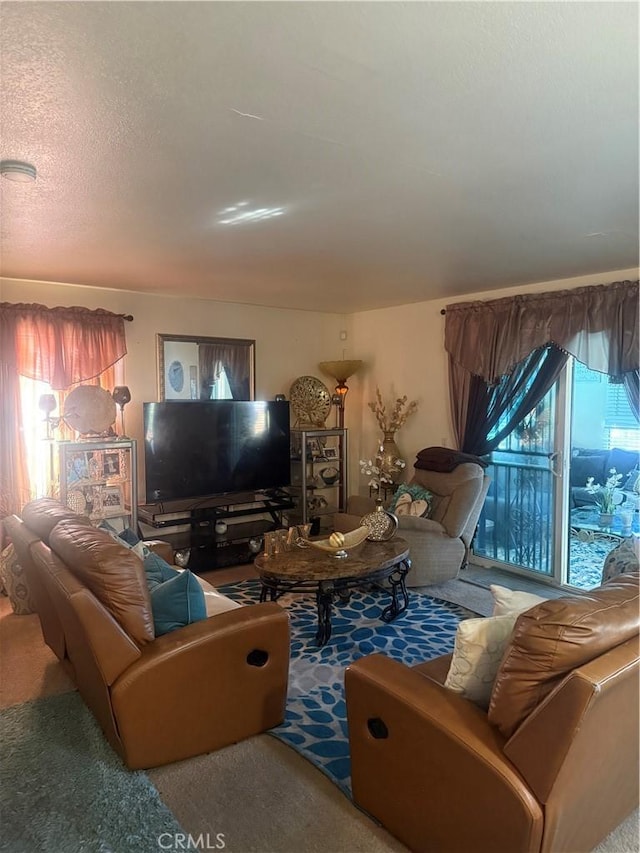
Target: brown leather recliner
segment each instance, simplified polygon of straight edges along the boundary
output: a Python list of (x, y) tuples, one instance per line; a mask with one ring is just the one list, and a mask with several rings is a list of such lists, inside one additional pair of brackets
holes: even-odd
[(412, 850), (465, 853), (587, 853), (638, 806), (639, 659), (638, 636), (639, 616), (638, 574), (625, 574), (586, 596), (546, 601), (519, 616), (495, 683), (488, 712), (443, 686), (449, 667), (450, 655), (411, 668), (378, 654), (363, 658), (348, 666), (345, 677), (354, 800)]
[(229, 601), (226, 611), (156, 638), (143, 563), (134, 553), (53, 500), (41, 499), (25, 506), (22, 520), (15, 517), (4, 520), (35, 596), (45, 641), (65, 664), (112, 746), (131, 769), (150, 768), (214, 750), (278, 725), (284, 718), (289, 662), (289, 615), (275, 602), (243, 607)]

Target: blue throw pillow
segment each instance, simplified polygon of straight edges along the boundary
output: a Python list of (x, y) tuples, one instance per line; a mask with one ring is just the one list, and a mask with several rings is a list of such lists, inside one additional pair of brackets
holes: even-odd
[(204, 592), (197, 579), (188, 569), (182, 572), (175, 572), (176, 576), (156, 586), (151, 592), (151, 604), (154, 623), (155, 635), (160, 636), (184, 626), (206, 618), (206, 608)]
[(142, 558), (148, 587), (151, 593), (158, 586), (167, 581), (174, 579), (176, 575), (182, 574), (172, 567), (161, 557), (148, 549), (145, 548), (145, 553)]
[(127, 545), (134, 546), (141, 541), (138, 535), (130, 528), (126, 528), (118, 534), (119, 538), (123, 540)]
[(433, 495), (430, 491), (416, 484), (411, 485), (401, 484), (395, 492), (389, 510), (390, 512), (394, 512), (397, 507), (399, 499), (403, 494), (409, 494), (412, 501), (417, 500), (423, 500), (427, 502), (429, 508), (426, 515), (428, 516), (430, 512)]
[(108, 521), (103, 520), (98, 527), (105, 530), (112, 538), (132, 551), (142, 560), (145, 571), (147, 586), (150, 592), (159, 585), (173, 578), (180, 573), (162, 558), (149, 549), (130, 527), (118, 533)]

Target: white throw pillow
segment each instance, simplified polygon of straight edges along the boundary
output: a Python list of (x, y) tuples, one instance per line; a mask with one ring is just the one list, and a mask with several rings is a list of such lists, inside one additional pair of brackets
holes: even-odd
[(497, 585), (491, 585), (490, 589), (494, 599), (494, 603), (493, 616), (500, 616), (514, 613), (519, 614), (548, 599), (534, 594), (520, 591), (514, 591), (505, 587)]
[(518, 613), (512, 613), (506, 615), (462, 620), (457, 627), (454, 650), (450, 667), (444, 686), (458, 693), (486, 710), (488, 708), (494, 682), (506, 648), (509, 642)]
[[(234, 601), (221, 593), (207, 581), (196, 574), (196, 578), (204, 593), (206, 611), (207, 617), (214, 616), (227, 611), (241, 607), (242, 605)], [(185, 570), (181, 568), (175, 567), (179, 573)]]

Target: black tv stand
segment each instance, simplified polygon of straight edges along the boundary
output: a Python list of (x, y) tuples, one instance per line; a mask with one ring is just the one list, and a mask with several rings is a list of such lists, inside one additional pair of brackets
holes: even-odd
[[(139, 507), (139, 520), (159, 531), (157, 536), (169, 542), (175, 550), (189, 550), (187, 567), (194, 572), (203, 572), (219, 568), (251, 562), (262, 546), (262, 539), (265, 533), (283, 527), (283, 513), (295, 505), (287, 494), (277, 489), (269, 492), (230, 494), (202, 499), (171, 501), (155, 504), (147, 504)], [(221, 520), (228, 526), (224, 533), (216, 532), (216, 524)], [(171, 532), (168, 528), (183, 528), (177, 532)], [(263, 516), (253, 520), (250, 516)]]

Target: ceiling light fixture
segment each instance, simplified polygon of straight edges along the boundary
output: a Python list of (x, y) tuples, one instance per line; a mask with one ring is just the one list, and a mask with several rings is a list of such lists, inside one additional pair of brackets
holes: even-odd
[(37, 176), (36, 168), (32, 165), (25, 162), (13, 160), (2, 160), (0, 163), (0, 174), (8, 180), (21, 183), (30, 183), (35, 181)]

